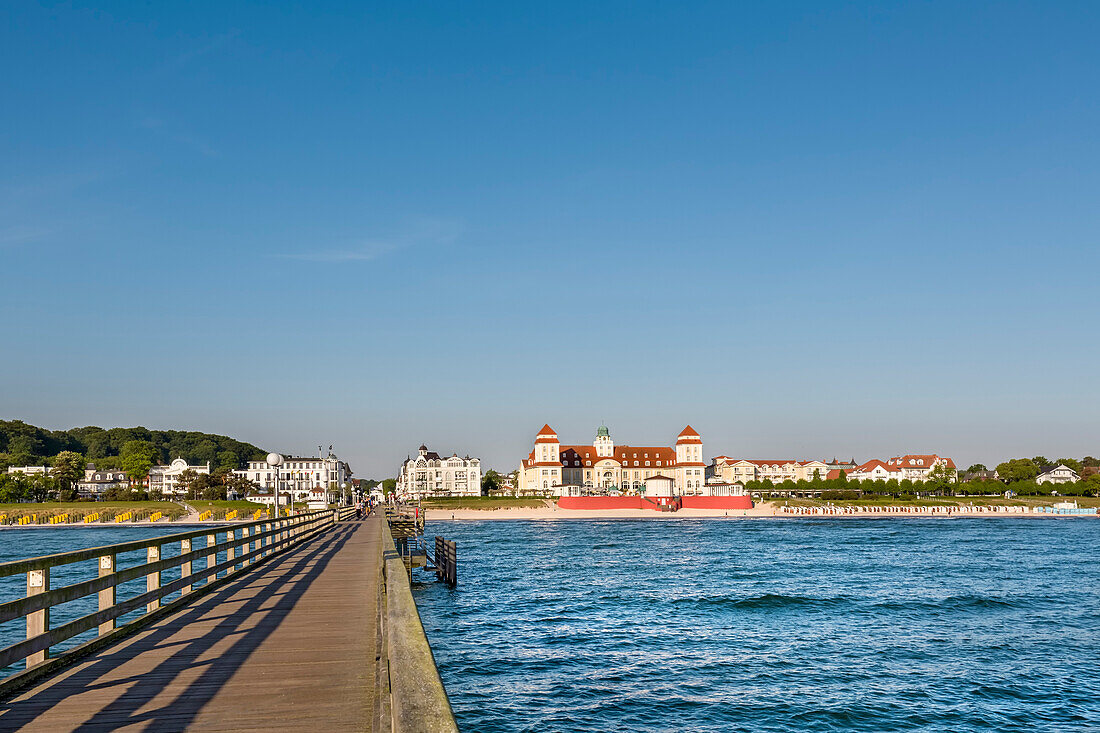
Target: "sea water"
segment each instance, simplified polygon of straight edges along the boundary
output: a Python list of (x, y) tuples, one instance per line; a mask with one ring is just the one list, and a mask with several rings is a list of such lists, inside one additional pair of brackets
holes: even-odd
[(413, 593), (459, 725), (467, 731), (1056, 731), (1100, 730), (1100, 521), (1089, 519), (890, 519), (853, 519), (470, 521), (429, 523), (427, 534), (458, 541), (459, 585), (453, 590), (418, 571)]
[[(0, 529), (0, 562), (4, 562), (144, 539), (201, 529), (200, 525), (165, 524), (149, 526), (98, 526), (94, 527), (60, 526)], [(98, 564), (96, 558), (51, 568), (50, 586), (55, 588), (98, 577)], [(55, 627), (97, 610), (99, 598), (94, 594), (51, 608), (50, 615), (51, 626)], [(26, 596), (26, 574), (0, 578), (0, 601), (6, 602)], [(21, 617), (0, 625), (0, 648), (26, 639), (26, 619)], [(137, 596), (146, 591), (146, 577), (142, 577), (117, 586), (117, 596), (120, 600)], [(145, 549), (117, 555), (117, 567), (121, 569), (140, 565), (148, 561)], [(92, 629), (50, 648), (53, 655), (96, 637), (98, 632)], [(163, 546), (163, 559), (178, 556), (181, 544), (174, 542)], [(180, 578), (180, 568), (176, 567), (162, 572), (162, 584)], [(0, 670), (0, 678), (25, 669), (25, 663), (18, 662)], [(144, 606), (119, 618), (119, 625), (132, 620), (144, 612)], [(165, 596), (163, 604), (179, 597), (180, 593), (176, 591)], [(197, 539), (195, 549), (205, 546), (205, 539)], [(223, 552), (218, 554), (219, 559), (226, 558)]]

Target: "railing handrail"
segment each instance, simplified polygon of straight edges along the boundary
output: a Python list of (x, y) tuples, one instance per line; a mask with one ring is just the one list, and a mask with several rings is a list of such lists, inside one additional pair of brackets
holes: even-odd
[[(34, 611), (72, 601), (102, 590), (199, 559), (279, 534), (285, 531), (286, 527), (280, 526), (267, 531), (234, 538), (172, 557), (143, 563), (123, 569), (117, 569), (111, 574), (51, 589), (33, 596), (23, 597), (10, 602), (0, 603), (0, 624)], [(235, 526), (226, 528), (213, 528), (203, 533), (204, 537), (239, 529)], [(164, 537), (176, 537), (176, 541), (184, 540), (175, 534)], [(314, 517), (318, 512), (297, 517)], [(99, 557), (119, 553), (102, 553)], [(235, 565), (241, 561), (242, 556), (235, 559)], [(295, 526), (309, 522), (298, 522)], [(193, 573), (190, 578), (201, 574)]]
[[(0, 578), (26, 572), (28, 595), (0, 604), (0, 623), (23, 617), (27, 618), (27, 638), (0, 648), (0, 669), (26, 658), (28, 671), (0, 678), (0, 695), (93, 648), (98, 648), (159, 616), (165, 608), (162, 599), (179, 590), (181, 597), (170, 602), (167, 607), (178, 607), (192, 594), (203, 593), (276, 554), (309, 539), (354, 513), (354, 508), (337, 508), (248, 522), (215, 525), (199, 530), (15, 561), (0, 565)], [(99, 576), (56, 588), (50, 588), (50, 568), (99, 558)], [(99, 609), (53, 627), (49, 624), (50, 608), (99, 594)], [(50, 658), (49, 648), (99, 626), (99, 638)], [(131, 598), (117, 599), (117, 586), (147, 577), (147, 591)], [(147, 548), (146, 561), (120, 570), (117, 555)], [(119, 627), (115, 620), (145, 605), (148, 613)], [(180, 555), (163, 558), (162, 546), (180, 542)], [(164, 583), (162, 571), (182, 566), (179, 578)], [(192, 546), (191, 539), (206, 537), (208, 543), (198, 549)], [(205, 568), (198, 569), (193, 563), (205, 559)], [(225, 534), (225, 541), (217, 542), (218, 534)], [(218, 553), (225, 553), (225, 559), (218, 563)], [(243, 545), (244, 551), (233, 552)]]
[(285, 523), (316, 515), (332, 513), (328, 509), (287, 516), (245, 522), (219, 523), (214, 527), (210, 527), (200, 530), (162, 535), (151, 538), (41, 556), (0, 563), (0, 578), (32, 571), (88, 560), (110, 554), (120, 554), (148, 548), (152, 546), (210, 535), (212, 530), (223, 531), (230, 529), (244, 528), (274, 522)]

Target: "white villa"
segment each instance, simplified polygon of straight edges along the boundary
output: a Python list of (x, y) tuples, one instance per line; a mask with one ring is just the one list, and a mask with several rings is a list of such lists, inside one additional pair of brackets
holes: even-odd
[(209, 462), (203, 465), (190, 465), (183, 459), (178, 457), (169, 464), (154, 466), (150, 469), (148, 479), (149, 492), (159, 491), (168, 496), (185, 493), (182, 489), (178, 489), (178, 479), (180, 474), (189, 469), (197, 474), (209, 474), (211, 470)]
[(93, 464), (89, 464), (82, 479), (75, 484), (80, 498), (94, 498), (105, 493), (112, 488), (126, 487), (131, 484), (126, 473), (120, 470), (114, 469), (97, 470)]
[(455, 454), (446, 458), (433, 451), (429, 451), (426, 445), (420, 445), (416, 459), (410, 456), (401, 466), (396, 486), (396, 493), (401, 497), (415, 500), (424, 497), (481, 496), (481, 459), (468, 457), (462, 458)]
[(1041, 469), (1041, 473), (1035, 478), (1036, 483), (1043, 484), (1047, 483), (1056, 484), (1075, 483), (1080, 480), (1080, 476), (1071, 468), (1063, 464), (1055, 466), (1045, 466)]

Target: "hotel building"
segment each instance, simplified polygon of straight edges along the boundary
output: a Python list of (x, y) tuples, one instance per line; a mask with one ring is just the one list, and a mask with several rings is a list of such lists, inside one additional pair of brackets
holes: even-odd
[(417, 458), (408, 457), (401, 467), (396, 486), (396, 493), (403, 498), (415, 499), (433, 496), (441, 497), (454, 496), (481, 496), (481, 468), (480, 459), (468, 457), (461, 458), (454, 454), (448, 458), (441, 457), (438, 453), (428, 450), (427, 445), (420, 445)]
[(785, 481), (810, 481), (816, 478), (825, 479), (830, 467), (824, 462), (815, 460), (801, 461), (790, 459), (737, 459), (724, 455), (715, 457), (707, 470), (708, 476), (732, 483), (746, 483), (750, 481), (762, 481), (766, 479), (776, 484)]
[(931, 472), (935, 466), (942, 464), (948, 468), (954, 477), (956, 467), (952, 459), (933, 454), (927, 455), (918, 455), (914, 454), (891, 458), (885, 461), (872, 459), (845, 473), (848, 479), (858, 481), (874, 480), (897, 481), (906, 480), (922, 482), (927, 481)]
[(613, 491), (640, 493), (645, 492), (646, 480), (657, 477), (670, 479), (676, 495), (703, 491), (705, 467), (700, 434), (688, 425), (678, 436), (674, 447), (615, 445), (606, 426), (599, 427), (592, 445), (562, 445), (554, 430), (547, 424), (535, 436), (534, 446), (528, 457), (522, 461), (518, 472), (520, 493), (535, 493), (553, 496), (570, 495), (609, 493)]
[(326, 457), (304, 457), (284, 456), (284, 463), (276, 469), (268, 465), (265, 460), (249, 461), (246, 469), (233, 472), (240, 475), (271, 492), (275, 488), (280, 494), (287, 493), (292, 495), (295, 501), (307, 501), (315, 497), (315, 492), (321, 492), (327, 495), (338, 493), (349, 480), (352, 472), (348, 464), (331, 453)]

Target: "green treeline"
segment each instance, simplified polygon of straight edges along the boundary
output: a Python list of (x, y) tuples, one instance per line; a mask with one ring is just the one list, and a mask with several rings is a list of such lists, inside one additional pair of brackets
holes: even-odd
[(179, 456), (193, 464), (210, 463), (212, 468), (237, 469), (243, 467), (247, 461), (261, 459), (266, 453), (256, 446), (226, 436), (193, 431), (151, 430), (143, 427), (106, 429), (93, 426), (57, 431), (46, 430), (18, 420), (0, 420), (0, 472), (11, 466), (54, 465), (54, 458), (64, 452), (76, 453), (101, 469), (124, 469), (121, 460), (126, 445), (139, 443), (150, 446), (150, 458), (159, 463), (166, 463)]

